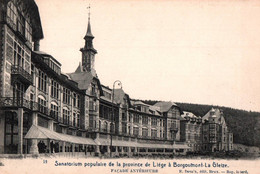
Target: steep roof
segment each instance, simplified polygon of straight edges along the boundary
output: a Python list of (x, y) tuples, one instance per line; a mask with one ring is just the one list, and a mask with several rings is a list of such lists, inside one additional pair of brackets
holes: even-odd
[(93, 33), (92, 35), (91, 28), (90, 19), (88, 19), (88, 23), (87, 32), (85, 36), (85, 37), (89, 37), (94, 38)]
[[(226, 124), (225, 121), (224, 116), (223, 118), (222, 111), (220, 109), (216, 108), (217, 109), (213, 108), (205, 114), (202, 118), (202, 121), (205, 122), (205, 120), (210, 120), (208, 119), (214, 117), (214, 121), (215, 123)], [(212, 112), (215, 114), (211, 115), (211, 113)]]
[(41, 20), (38, 7), (34, 0), (23, 0), (23, 2), (27, 4), (28, 11), (31, 18), (32, 28), (32, 34), (33, 40), (43, 39), (44, 36), (43, 33), (41, 22)]
[(124, 92), (122, 88), (118, 88), (120, 89), (114, 89), (114, 101), (117, 103), (123, 103), (124, 101), (124, 97), (126, 96), (129, 107), (131, 105), (129, 95)]
[(75, 73), (79, 73), (83, 72), (83, 68), (81, 63), (80, 61), (79, 65), (76, 70)]
[(141, 101), (132, 101), (133, 106), (134, 105), (138, 105), (149, 106), (151, 105), (146, 104)]
[(166, 112), (170, 110), (172, 106), (174, 106), (178, 107), (175, 103), (168, 101), (170, 102), (161, 101), (163, 102), (158, 102), (155, 104), (153, 105), (159, 107), (160, 108), (160, 112)]
[(68, 73), (69, 76), (72, 80), (77, 82), (78, 84), (79, 89), (84, 90), (88, 89), (88, 88), (92, 81), (94, 77), (93, 76), (91, 72), (78, 72), (80, 73), (74, 72), (76, 73)]
[(162, 116), (161, 115), (160, 111), (159, 113), (160, 108), (156, 106), (150, 106), (149, 109), (150, 110), (154, 112), (154, 115)]

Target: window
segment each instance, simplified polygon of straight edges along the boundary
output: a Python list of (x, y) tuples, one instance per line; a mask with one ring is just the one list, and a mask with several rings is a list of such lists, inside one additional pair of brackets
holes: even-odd
[(148, 123), (148, 116), (143, 116), (142, 119), (142, 123), (143, 125), (147, 125)]
[(91, 89), (91, 95), (96, 96), (96, 88), (94, 84), (92, 84)]
[(24, 68), (24, 51), (20, 45), (16, 42), (14, 42), (14, 65), (16, 65), (20, 67)]
[(71, 98), (71, 91), (68, 89), (64, 87), (63, 90), (63, 103), (68, 104), (72, 103), (71, 102), (70, 100)]
[(70, 120), (70, 111), (66, 110), (68, 109), (63, 109), (63, 123), (65, 124), (69, 124)]
[[(89, 109), (92, 111), (96, 111), (96, 103), (94, 101), (90, 100), (89, 103)], [(106, 118), (106, 115), (105, 116)]]
[(127, 133), (127, 124), (126, 123), (122, 123), (122, 133), (125, 134)]
[(138, 136), (139, 134), (139, 128), (138, 127), (134, 127), (133, 130), (133, 132), (134, 136)]
[(153, 126), (157, 126), (157, 119), (156, 118), (152, 118), (151, 125)]
[(76, 93), (73, 93), (73, 107), (76, 107), (77, 100), (77, 96)]
[(102, 105), (100, 105), (99, 116), (100, 118), (104, 118), (104, 108), (106, 108)]
[(7, 15), (14, 24), (16, 24), (17, 18), (17, 9), (12, 2), (9, 2), (7, 6)]
[(81, 114), (77, 113), (77, 127), (80, 127), (80, 115)]
[(53, 104), (51, 104), (51, 114), (50, 112), (51, 117), (56, 118), (57, 120), (58, 116), (58, 106)]
[(114, 133), (114, 124), (112, 123), (110, 123), (110, 132), (113, 133)]
[(80, 105), (80, 96), (78, 94), (74, 93), (73, 94), (72, 98), (73, 102), (73, 107), (78, 107), (79, 109)]
[(89, 119), (89, 127), (92, 128), (96, 128), (96, 123), (95, 116), (91, 116), (90, 114)]
[(27, 41), (32, 42), (32, 29), (28, 21), (26, 21), (25, 24), (25, 36), (26, 40), (29, 40)]
[(122, 115), (122, 121), (127, 121), (127, 118), (126, 113), (123, 112)]
[(73, 126), (76, 126), (76, 117), (77, 117), (75, 112), (74, 114), (73, 112)]
[(33, 85), (35, 85), (34, 82), (34, 75), (35, 73), (34, 66), (35, 65), (31, 64), (31, 74), (33, 82)]
[(77, 95), (77, 106), (79, 109), (80, 105), (80, 97), (81, 96)]
[(142, 128), (142, 136), (144, 137), (148, 137), (148, 129), (146, 128)]
[(54, 98), (59, 99), (59, 85), (56, 81), (52, 80), (51, 81), (51, 96)]
[(19, 11), (18, 13), (17, 24), (17, 28), (18, 32), (20, 32), (24, 37), (25, 35), (25, 19)]
[(171, 128), (175, 129), (176, 127), (176, 123), (177, 122), (173, 121), (171, 123)]
[(139, 115), (135, 114), (134, 113), (133, 122), (135, 123), (139, 123)]
[(131, 122), (131, 120), (132, 114), (129, 113), (128, 121)]
[(143, 112), (147, 113), (148, 109), (147, 107), (143, 106), (142, 108), (142, 112)]
[(104, 127), (104, 132), (107, 132), (108, 130), (108, 124), (109, 123), (105, 122)]
[(151, 134), (152, 138), (157, 138), (157, 130), (156, 129), (152, 129)]
[(38, 85), (38, 89), (44, 92), (47, 92), (47, 75), (43, 72), (40, 70), (39, 71)]
[(43, 113), (47, 113), (46, 102), (44, 99), (40, 98), (38, 98), (38, 110)]

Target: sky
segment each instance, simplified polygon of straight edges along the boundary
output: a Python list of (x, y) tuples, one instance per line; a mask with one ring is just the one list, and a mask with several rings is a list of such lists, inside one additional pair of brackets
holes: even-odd
[(41, 42), (40, 50), (53, 55), (62, 65), (62, 72), (67, 73), (74, 72), (81, 60), (80, 48), (84, 46), (84, 37), (87, 31), (88, 13), (87, 5), (91, 4), (91, 22), (92, 34), (96, 37), (93, 41), (94, 47), (98, 52), (95, 62), (95, 67), (101, 83), (112, 88), (114, 81), (118, 80), (122, 82), (123, 90), (131, 96), (129, 98), (159, 100), (204, 104), (210, 104), (254, 111), (260, 111), (260, 1), (232, 1), (222, 0), (218, 1), (210, 0), (196, 1), (166, 0), (161, 1), (149, 0), (97, 0), (93, 1), (87, 0), (35, 0), (39, 9), (43, 30), (44, 38)]

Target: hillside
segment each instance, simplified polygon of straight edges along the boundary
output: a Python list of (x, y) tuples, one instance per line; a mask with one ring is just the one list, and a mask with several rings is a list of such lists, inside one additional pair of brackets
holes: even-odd
[[(176, 102), (177, 105), (184, 111), (188, 111), (194, 113), (194, 114), (199, 116), (203, 116), (213, 107), (219, 108), (223, 110), (225, 119), (231, 132), (233, 132), (234, 138), (234, 143), (260, 147), (260, 113), (258, 112), (254, 112), (242, 110), (231, 108), (219, 106), (207, 105), (196, 104), (184, 103), (180, 103)], [(147, 100), (143, 100), (143, 102), (152, 105), (156, 103), (158, 101)]]

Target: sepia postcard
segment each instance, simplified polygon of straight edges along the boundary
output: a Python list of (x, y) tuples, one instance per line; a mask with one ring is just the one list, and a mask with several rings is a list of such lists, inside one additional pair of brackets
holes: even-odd
[(260, 27), (260, 1), (254, 0), (218, 0), (164, 0), (160, 1), (150, 0), (75, 0), (71, 1), (61, 0), (0, 0), (0, 56), (0, 174), (30, 174), (115, 173), (212, 174), (259, 174), (260, 156)]

